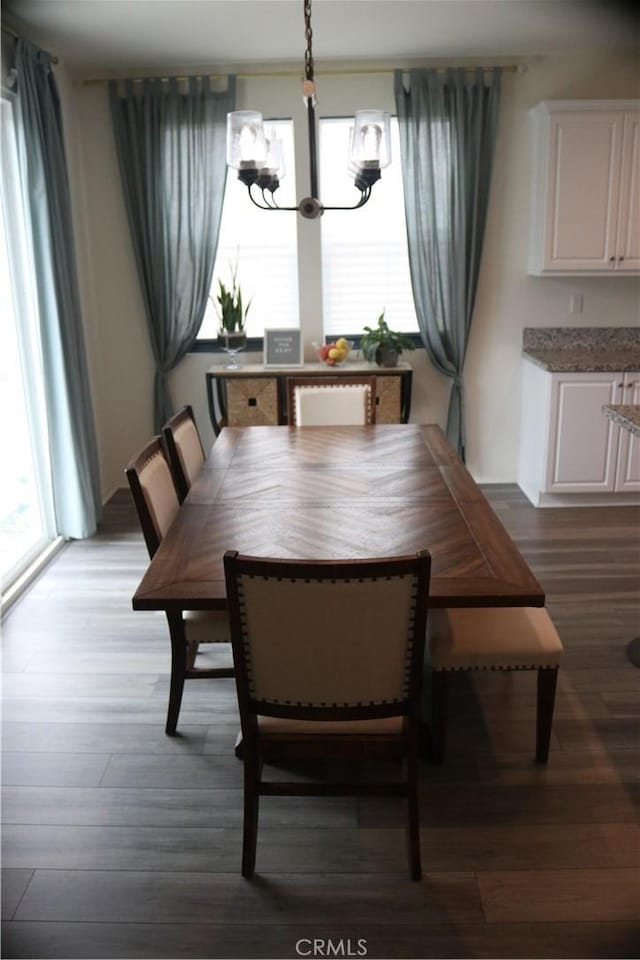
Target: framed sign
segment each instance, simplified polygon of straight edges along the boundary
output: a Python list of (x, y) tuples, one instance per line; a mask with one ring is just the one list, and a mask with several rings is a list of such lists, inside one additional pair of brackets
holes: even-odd
[(298, 328), (274, 329), (264, 329), (264, 367), (278, 367), (303, 366), (302, 343), (302, 331)]

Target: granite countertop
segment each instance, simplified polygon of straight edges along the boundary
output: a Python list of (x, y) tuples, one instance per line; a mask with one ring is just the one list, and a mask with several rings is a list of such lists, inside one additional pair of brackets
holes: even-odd
[(603, 411), (608, 418), (621, 427), (628, 430), (636, 436), (640, 436), (640, 405), (607, 405), (603, 407)]
[(523, 356), (547, 371), (556, 373), (565, 372), (627, 372), (640, 370), (640, 350), (632, 350), (620, 351), (603, 349), (599, 350), (581, 349), (577, 347), (573, 349), (559, 350), (523, 350)]
[(552, 373), (569, 372), (624, 372), (640, 370), (640, 327), (596, 328), (525, 328), (523, 332), (523, 356), (535, 364)]

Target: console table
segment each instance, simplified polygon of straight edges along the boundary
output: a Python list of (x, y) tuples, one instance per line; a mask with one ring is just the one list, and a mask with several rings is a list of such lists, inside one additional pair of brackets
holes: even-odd
[(287, 425), (287, 378), (291, 376), (318, 377), (353, 376), (359, 374), (376, 376), (376, 423), (407, 423), (409, 419), (413, 369), (407, 362), (399, 362), (396, 367), (384, 368), (368, 362), (353, 362), (333, 367), (320, 363), (311, 363), (296, 367), (266, 368), (261, 364), (247, 364), (237, 369), (227, 369), (221, 366), (210, 367), (206, 374), (207, 399), (212, 426), (217, 437), (223, 426), (237, 427)]

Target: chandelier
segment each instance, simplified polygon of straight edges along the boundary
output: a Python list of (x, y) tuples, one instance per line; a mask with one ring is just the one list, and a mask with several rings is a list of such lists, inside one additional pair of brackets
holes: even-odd
[(326, 206), (318, 198), (318, 183), (316, 133), (314, 67), (312, 49), (311, 0), (303, 0), (306, 45), (304, 65), (303, 100), (307, 111), (309, 146), (309, 170), (310, 196), (304, 198), (295, 206), (279, 206), (275, 196), (284, 172), (282, 143), (275, 135), (265, 136), (262, 114), (249, 110), (232, 112), (227, 115), (227, 164), (237, 171), (238, 179), (246, 185), (250, 199), (259, 209), (297, 211), (306, 219), (315, 219), (327, 210), (349, 210), (361, 208), (370, 198), (373, 185), (380, 179), (382, 168), (388, 166), (391, 159), (389, 114), (379, 110), (357, 110), (350, 132), (350, 143), (348, 171), (354, 178), (354, 186), (360, 193), (359, 199), (352, 206)]

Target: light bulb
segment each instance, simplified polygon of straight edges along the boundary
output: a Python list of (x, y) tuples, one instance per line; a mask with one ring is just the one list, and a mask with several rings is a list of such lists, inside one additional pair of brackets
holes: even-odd
[(380, 125), (376, 124), (366, 124), (362, 129), (362, 158), (364, 162), (380, 162), (380, 148), (382, 136), (382, 131)]
[(270, 136), (266, 141), (267, 151), (262, 167), (263, 170), (267, 170), (271, 174), (277, 176), (280, 180), (285, 176), (284, 153), (282, 141), (276, 135), (273, 129)]
[(255, 127), (251, 126), (244, 126), (241, 130), (239, 138), (239, 149), (241, 162), (256, 161), (256, 149), (257, 135)]

